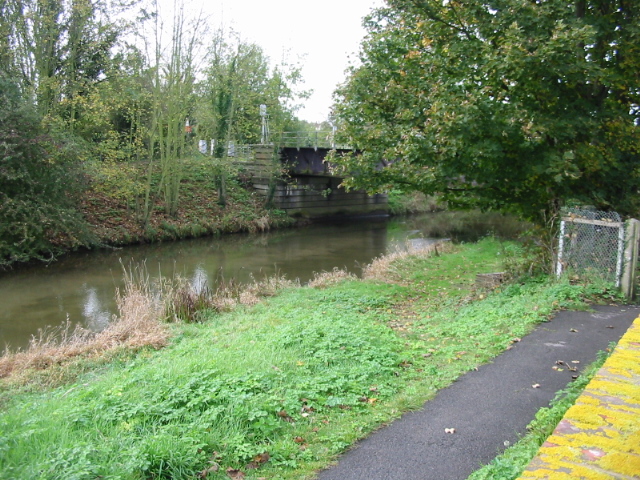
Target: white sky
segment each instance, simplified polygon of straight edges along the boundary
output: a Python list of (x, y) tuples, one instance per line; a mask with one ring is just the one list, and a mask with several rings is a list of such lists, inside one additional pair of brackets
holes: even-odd
[[(210, 16), (211, 26), (216, 27), (222, 24), (240, 34), (242, 39), (259, 45), (275, 64), (280, 63), (284, 52), (288, 52), (288, 60), (293, 63), (300, 57), (305, 88), (315, 91), (298, 113), (299, 118), (313, 122), (319, 122), (327, 119), (332, 101), (332, 94), (336, 86), (345, 80), (345, 71), (351, 60), (355, 62), (361, 39), (366, 34), (361, 25), (362, 19), (375, 7), (382, 6), (383, 0), (319, 0), (314, 1), (294, 0), (204, 0), (200, 2), (184, 0), (185, 10), (193, 15), (202, 9), (205, 14)], [(165, 0), (163, 4), (174, 4), (171, 0)]]

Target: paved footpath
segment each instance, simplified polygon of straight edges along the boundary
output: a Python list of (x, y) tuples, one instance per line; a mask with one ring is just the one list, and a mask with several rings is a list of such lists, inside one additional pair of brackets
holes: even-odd
[[(637, 338), (640, 321), (640, 306), (599, 306), (592, 312), (561, 312), (488, 364), (463, 376), (447, 388), (441, 391), (419, 411), (411, 412), (369, 436), (343, 455), (335, 466), (319, 473), (318, 480), (464, 480), (475, 470), (487, 463), (526, 432), (526, 427), (539, 409), (548, 405), (558, 391), (564, 389), (576, 373), (558, 366), (558, 362), (582, 368), (596, 360), (598, 353), (619, 340), (629, 330), (614, 354), (573, 410), (575, 419), (562, 423), (557, 434), (565, 436), (551, 438), (521, 480), (546, 478), (552, 480), (620, 480), (637, 479), (640, 456), (638, 452), (640, 412), (638, 385), (640, 374), (640, 352)], [(603, 425), (592, 423), (599, 418), (604, 420)], [(444, 431), (455, 427), (453, 434)]]
[(519, 480), (549, 479), (554, 480), (615, 480), (640, 479), (640, 316), (619, 342), (614, 352), (589, 384), (574, 406), (569, 409), (551, 437), (543, 445), (536, 456)]

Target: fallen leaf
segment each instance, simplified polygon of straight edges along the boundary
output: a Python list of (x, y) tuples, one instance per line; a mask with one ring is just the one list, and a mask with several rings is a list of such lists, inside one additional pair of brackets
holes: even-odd
[(580, 362), (581, 361), (574, 360), (570, 362), (574, 364), (579, 364)]
[(450, 434), (454, 434), (456, 431), (456, 429), (454, 428), (445, 428), (445, 433)]
[(540, 388), (540, 384), (534, 384), (533, 383), (532, 388), (538, 389), (536, 388)]
[(253, 458), (253, 461), (259, 464), (263, 464), (269, 461), (270, 457), (270, 455), (267, 451), (257, 455)]
[(569, 331), (573, 333), (577, 333), (578, 331), (577, 329), (571, 328)]
[(208, 474), (218, 472), (220, 467), (219, 464), (218, 464), (214, 462), (210, 467), (198, 473), (197, 477), (200, 479), (206, 479)]
[(243, 480), (245, 477), (245, 473), (240, 470), (231, 468), (226, 469), (226, 473), (231, 479), (236, 480)]
[(294, 442), (300, 444), (301, 444), (305, 443), (305, 439), (303, 437), (297, 436), (295, 437), (294, 438)]
[(291, 423), (293, 422), (293, 418), (284, 410), (281, 410), (276, 414), (284, 420)]

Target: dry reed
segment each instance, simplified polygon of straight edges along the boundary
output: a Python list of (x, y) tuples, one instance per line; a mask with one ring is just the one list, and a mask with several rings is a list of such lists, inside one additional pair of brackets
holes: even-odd
[(326, 288), (330, 286), (335, 285), (343, 281), (350, 280), (356, 280), (357, 276), (342, 269), (335, 267), (332, 271), (314, 272), (313, 278), (308, 282), (308, 286), (314, 288)]
[(453, 245), (447, 240), (428, 244), (418, 243), (417, 245), (412, 243), (407, 243), (405, 249), (384, 255), (375, 259), (363, 269), (363, 279), (370, 279), (402, 282), (402, 277), (394, 268), (394, 264), (409, 257), (424, 258), (452, 251)]
[(67, 321), (62, 327), (43, 329), (33, 336), (27, 348), (14, 352), (6, 350), (0, 360), (0, 378), (5, 378), (24, 373), (31, 370), (43, 370), (56, 365), (61, 366), (81, 356), (97, 355), (119, 347), (137, 349), (147, 346), (158, 349), (166, 345), (169, 338), (169, 329), (161, 320), (160, 310), (151, 297), (139, 285), (127, 284), (124, 293), (116, 292), (118, 315), (114, 315), (112, 321), (107, 328), (100, 332), (93, 332)]

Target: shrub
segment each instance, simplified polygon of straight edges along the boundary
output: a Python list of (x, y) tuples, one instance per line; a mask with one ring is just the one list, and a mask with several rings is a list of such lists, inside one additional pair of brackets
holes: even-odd
[(82, 183), (73, 151), (69, 139), (56, 138), (44, 132), (40, 120), (33, 107), (23, 101), (16, 86), (0, 77), (0, 266), (7, 266), (15, 262), (33, 259), (49, 260), (62, 251), (64, 247), (70, 248), (93, 243), (85, 223), (73, 206), (74, 195)]

